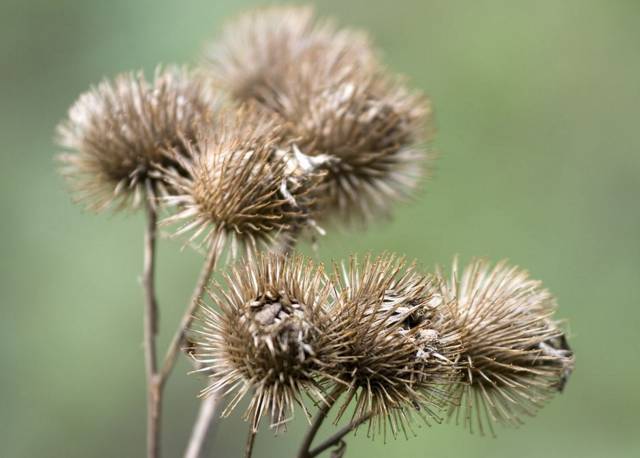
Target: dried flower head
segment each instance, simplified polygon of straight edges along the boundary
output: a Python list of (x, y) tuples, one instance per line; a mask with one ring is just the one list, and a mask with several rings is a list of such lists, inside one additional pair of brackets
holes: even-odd
[(247, 12), (225, 25), (220, 39), (210, 45), (205, 54), (205, 65), (210, 71), (217, 84), (241, 101), (252, 100), (267, 102), (289, 85), (287, 69), (290, 65), (294, 65), (301, 55), (309, 50), (323, 49), (327, 52), (346, 54), (352, 60), (364, 62), (375, 58), (367, 36), (361, 32), (348, 29), (338, 29), (331, 20), (318, 21), (315, 17), (313, 8), (309, 6), (270, 6)]
[(446, 402), (443, 384), (448, 383), (455, 374), (454, 363), (459, 347), (457, 335), (451, 328), (446, 315), (438, 313), (442, 301), (434, 287), (432, 277), (419, 275), (412, 266), (405, 270), (403, 261), (388, 255), (373, 260), (368, 256), (361, 264), (353, 257), (348, 267), (343, 267), (341, 273), (336, 271), (339, 293), (331, 330), (332, 341), (339, 349), (338, 364), (333, 376), (346, 386), (346, 399), (338, 413), (339, 418), (355, 397), (354, 418), (372, 415), (369, 425), (370, 434), (373, 423), (377, 421), (377, 430), (386, 434), (388, 425), (393, 436), (410, 428), (414, 412), (428, 423), (430, 418), (439, 421), (436, 410)]
[(368, 68), (346, 60), (343, 55), (318, 52), (309, 52), (291, 68), (288, 91), (280, 94), (276, 110), (287, 122), (290, 138), (305, 154), (331, 158), (326, 162), (327, 176), (327, 197), (322, 216), (350, 223), (367, 223), (378, 217), (388, 217), (395, 203), (407, 199), (415, 192), (427, 170), (430, 154), (426, 148), (427, 125), (431, 120), (431, 109), (428, 100), (423, 95), (410, 92), (398, 78), (390, 77), (379, 67)]
[(465, 426), (473, 431), (475, 425), (482, 434), (487, 426), (493, 434), (493, 423), (519, 425), (522, 415), (533, 415), (540, 406), (555, 393), (562, 390), (574, 364), (574, 358), (559, 323), (552, 319), (556, 306), (554, 297), (536, 281), (529, 278), (527, 272), (501, 262), (492, 268), (485, 260), (475, 260), (464, 269), (459, 280), (457, 262), (454, 262), (451, 280), (443, 284), (443, 295), (451, 307), (450, 314), (461, 334), (462, 352), (460, 359), (462, 382), (452, 387), (458, 403), (449, 413), (459, 419), (462, 415)]
[(220, 313), (203, 305), (200, 316), (192, 332), (196, 358), (204, 368), (200, 371), (210, 374), (212, 384), (202, 391), (203, 397), (218, 391), (225, 394), (235, 391), (235, 395), (223, 414), (228, 416), (245, 394), (250, 393), (251, 400), (244, 417), (256, 431), (263, 415), (270, 415), (272, 428), (281, 426), (292, 417), (295, 404), (299, 405), (309, 417), (301, 399), (305, 393), (317, 400), (323, 400), (323, 389), (315, 379), (323, 371), (334, 350), (326, 332), (328, 321), (326, 308), (330, 290), (323, 268), (302, 257), (287, 257), (275, 254), (260, 254), (253, 263), (238, 263), (226, 277), (227, 291), (219, 287), (211, 295), (214, 303), (220, 307)]
[(310, 192), (322, 178), (322, 174), (309, 169), (299, 170), (298, 164), (291, 150), (279, 148), (283, 141), (281, 126), (276, 117), (262, 112), (252, 104), (221, 111), (214, 119), (215, 126), (209, 136), (201, 138), (195, 144), (185, 144), (188, 153), (185, 157), (175, 150), (172, 156), (179, 165), (179, 169), (163, 169), (168, 182), (175, 190), (175, 195), (166, 197), (166, 201), (179, 207), (179, 212), (165, 220), (165, 224), (178, 221), (185, 222), (175, 234), (192, 232), (191, 241), (203, 236), (205, 241), (218, 240), (218, 246), (222, 247), (226, 238), (231, 237), (232, 252), (236, 254), (238, 245), (252, 252), (275, 241), (276, 237), (287, 237), (291, 228), (307, 223), (315, 203), (315, 196)]
[(165, 148), (178, 145), (180, 138), (193, 140), (200, 130), (207, 127), (212, 112), (218, 104), (204, 80), (182, 68), (170, 67), (156, 70), (154, 82), (148, 83), (142, 74), (121, 74), (112, 81), (104, 81), (81, 96), (69, 111), (69, 118), (58, 126), (58, 142), (70, 151), (60, 156), (63, 166), (63, 173), (71, 183), (78, 199), (85, 202), (90, 209), (100, 211), (115, 203), (118, 209), (130, 204), (137, 205), (144, 190), (151, 198), (162, 194), (166, 191), (162, 179), (152, 174), (156, 164), (169, 165), (171, 161), (162, 153)]

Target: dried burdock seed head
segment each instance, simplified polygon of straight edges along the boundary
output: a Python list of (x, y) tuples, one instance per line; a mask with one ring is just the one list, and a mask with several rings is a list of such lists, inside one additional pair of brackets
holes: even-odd
[(216, 238), (219, 247), (224, 246), (225, 239), (231, 238), (232, 253), (236, 254), (238, 246), (252, 253), (273, 242), (279, 237), (288, 237), (291, 229), (307, 223), (309, 219), (316, 197), (310, 192), (322, 178), (322, 174), (311, 170), (299, 170), (292, 151), (278, 147), (283, 141), (282, 130), (277, 117), (261, 112), (252, 104), (221, 111), (214, 119), (214, 127), (209, 136), (201, 138), (193, 144), (186, 144), (187, 156), (174, 151), (172, 157), (180, 166), (176, 169), (163, 169), (164, 175), (176, 194), (166, 197), (166, 202), (179, 207), (179, 211), (163, 223), (184, 222), (175, 234), (192, 232), (190, 241), (203, 237), (206, 243)]
[(204, 56), (205, 64), (218, 86), (230, 92), (234, 98), (242, 101), (257, 100), (266, 104), (289, 85), (288, 67), (295, 64), (302, 54), (310, 50), (316, 51), (322, 48), (326, 52), (346, 55), (353, 64), (367, 62), (375, 59), (368, 38), (364, 33), (347, 29), (338, 29), (331, 20), (318, 21), (314, 16), (313, 8), (309, 6), (276, 6), (261, 8), (247, 12), (225, 25), (220, 38), (209, 46)]
[(346, 399), (338, 413), (339, 418), (355, 397), (354, 419), (370, 414), (369, 433), (382, 432), (385, 436), (388, 428), (394, 437), (401, 432), (406, 436), (414, 415), (419, 415), (428, 425), (430, 418), (439, 421), (437, 411), (446, 401), (446, 392), (443, 386), (455, 376), (454, 361), (458, 357), (459, 345), (458, 337), (447, 317), (439, 312), (442, 301), (431, 277), (418, 274), (412, 266), (405, 269), (403, 261), (388, 254), (375, 259), (368, 257), (361, 264), (353, 257), (349, 265), (336, 272), (338, 288), (337, 304), (332, 313), (331, 341), (339, 348), (339, 363), (331, 375), (346, 387)]
[(262, 253), (251, 263), (242, 262), (236, 265), (226, 277), (227, 289), (218, 288), (210, 294), (214, 304), (220, 308), (219, 312), (203, 305), (191, 333), (194, 344), (194, 355), (202, 367), (201, 371), (210, 375), (212, 383), (201, 393), (204, 397), (216, 392), (226, 394), (234, 392), (234, 396), (223, 414), (228, 415), (236, 406), (242, 397), (248, 394), (252, 397), (244, 417), (256, 431), (262, 416), (270, 416), (272, 428), (283, 426), (293, 415), (295, 404), (300, 405), (308, 418), (308, 414), (302, 403), (304, 393), (317, 400), (324, 399), (323, 390), (316, 380), (331, 360), (334, 350), (326, 331), (328, 325), (327, 306), (330, 290), (323, 268), (302, 257), (287, 257), (280, 255)]
[(287, 126), (287, 136), (304, 154), (316, 157), (327, 172), (324, 188), (317, 190), (323, 197), (323, 204), (318, 216), (321, 220), (332, 219), (344, 224), (369, 222), (381, 216), (388, 217), (397, 200), (405, 200), (413, 194), (427, 170), (426, 163), (430, 156), (424, 149), (428, 135), (425, 128), (431, 117), (430, 105), (424, 96), (407, 91), (401, 79), (389, 76), (382, 66), (365, 33), (336, 27), (332, 21), (315, 21), (312, 9), (307, 7), (276, 7), (255, 10), (228, 24), (220, 41), (213, 46), (207, 56), (208, 67), (214, 80), (240, 100), (255, 100), (265, 108), (281, 115)]
[(151, 198), (164, 194), (165, 188), (162, 178), (154, 175), (153, 171), (157, 165), (170, 166), (172, 161), (163, 153), (165, 148), (180, 145), (180, 138), (194, 140), (201, 129), (206, 129), (213, 111), (219, 104), (210, 91), (210, 84), (204, 82), (203, 78), (177, 67), (156, 70), (154, 82), (147, 82), (141, 74), (121, 74), (112, 81), (104, 81), (81, 96), (70, 109), (68, 119), (58, 126), (58, 142), (70, 151), (59, 156), (63, 166), (62, 172), (69, 180), (78, 200), (84, 201), (90, 209), (100, 211), (115, 203), (118, 209), (129, 205), (136, 206), (145, 191)]
[(482, 434), (487, 427), (493, 434), (493, 423), (519, 425), (523, 415), (533, 415), (539, 407), (555, 393), (562, 390), (574, 366), (574, 356), (567, 343), (565, 333), (553, 318), (556, 306), (554, 297), (536, 281), (529, 278), (527, 272), (501, 262), (492, 268), (485, 260), (475, 260), (468, 265), (459, 277), (457, 262), (454, 262), (452, 276), (448, 283), (443, 283), (443, 296), (451, 308), (450, 314), (460, 332), (463, 349), (460, 360), (462, 383), (452, 386), (458, 404), (450, 413), (472, 430), (476, 427)]
[(321, 217), (348, 223), (366, 223), (391, 214), (394, 204), (410, 198), (428, 173), (432, 153), (428, 149), (428, 125), (431, 121), (430, 103), (423, 95), (410, 92), (398, 78), (388, 76), (380, 67), (368, 68), (345, 62), (343, 56), (331, 56), (326, 53), (309, 52), (290, 68), (289, 90), (279, 96), (276, 109), (287, 122), (290, 138), (305, 154), (327, 158), (326, 200)]

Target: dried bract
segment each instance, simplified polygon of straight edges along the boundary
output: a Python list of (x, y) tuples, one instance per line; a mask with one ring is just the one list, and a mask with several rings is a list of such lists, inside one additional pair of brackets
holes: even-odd
[(493, 434), (493, 423), (519, 425), (522, 415), (533, 415), (540, 406), (555, 393), (562, 390), (574, 364), (573, 354), (567, 343), (564, 331), (553, 318), (556, 306), (554, 297), (524, 271), (501, 262), (492, 268), (486, 261), (476, 260), (469, 264), (458, 279), (457, 261), (454, 265), (451, 280), (443, 284), (443, 295), (451, 307), (450, 313), (461, 335), (463, 350), (460, 360), (462, 381), (451, 389), (459, 405), (450, 411), (472, 431), (476, 427), (482, 434), (488, 427)]
[(444, 386), (455, 376), (454, 362), (459, 348), (457, 334), (451, 330), (446, 316), (438, 313), (442, 300), (435, 290), (432, 277), (420, 275), (411, 267), (405, 269), (403, 261), (388, 255), (372, 260), (369, 256), (361, 264), (353, 257), (349, 265), (336, 273), (339, 291), (337, 306), (333, 312), (332, 342), (339, 347), (339, 364), (332, 376), (346, 387), (346, 399), (338, 414), (339, 418), (355, 397), (354, 418), (372, 415), (369, 425), (369, 433), (381, 432), (386, 435), (387, 426), (394, 437), (401, 431), (405, 436), (415, 413), (428, 423), (430, 419), (439, 420), (437, 411), (446, 401)]
[(142, 74), (121, 74), (112, 81), (105, 81), (82, 95), (70, 109), (68, 119), (58, 126), (58, 142), (70, 151), (59, 156), (63, 166), (62, 172), (69, 180), (78, 200), (84, 201), (90, 209), (100, 211), (115, 203), (119, 209), (128, 205), (137, 206), (144, 191), (152, 198), (167, 192), (162, 177), (154, 176), (153, 171), (157, 165), (171, 165), (171, 160), (162, 152), (165, 148), (180, 145), (180, 138), (194, 140), (200, 131), (208, 127), (212, 111), (216, 109), (218, 103), (203, 78), (175, 66), (157, 70), (153, 82), (147, 83)]
[(204, 305), (192, 333), (192, 340), (195, 344), (195, 356), (203, 367), (201, 371), (210, 374), (211, 384), (201, 392), (203, 396), (219, 393), (236, 392), (223, 415), (228, 415), (236, 406), (242, 397), (249, 394), (252, 398), (244, 417), (256, 431), (261, 418), (267, 414), (271, 419), (271, 426), (277, 428), (292, 418), (295, 404), (300, 405), (308, 416), (301, 399), (305, 393), (317, 400), (324, 399), (323, 390), (316, 379), (332, 359), (333, 345), (328, 339), (326, 329), (328, 325), (327, 306), (330, 290), (322, 267), (301, 257), (289, 257), (273, 254), (262, 254), (252, 263), (238, 263), (226, 278), (227, 290), (219, 288), (211, 295), (213, 301), (220, 309), (220, 313)]
[(262, 246), (271, 245), (277, 238), (290, 237), (290, 229), (308, 223), (316, 199), (311, 191), (322, 178), (322, 174), (309, 170), (299, 171), (292, 150), (279, 148), (283, 141), (282, 130), (277, 118), (262, 112), (252, 105), (244, 106), (221, 111), (214, 119), (215, 127), (209, 136), (202, 138), (193, 144), (186, 144), (187, 156), (174, 152), (172, 157), (179, 163), (179, 169), (163, 169), (168, 182), (175, 190), (175, 194), (164, 199), (170, 204), (178, 206), (179, 210), (176, 214), (166, 219), (163, 223), (184, 222), (175, 234), (192, 232), (190, 240), (195, 240), (202, 236), (206, 242), (218, 237), (218, 246), (223, 247), (225, 238), (230, 238), (234, 255), (240, 247), (254, 253)]

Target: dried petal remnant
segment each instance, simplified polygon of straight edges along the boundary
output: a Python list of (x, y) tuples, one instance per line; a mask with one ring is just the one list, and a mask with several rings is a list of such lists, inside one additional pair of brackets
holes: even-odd
[(554, 297), (536, 281), (529, 278), (526, 272), (502, 262), (492, 268), (482, 259), (469, 264), (458, 279), (457, 263), (454, 263), (452, 277), (448, 284), (443, 284), (443, 295), (451, 307), (450, 313), (461, 335), (463, 350), (460, 360), (462, 381), (452, 389), (459, 405), (449, 413), (463, 419), (465, 425), (472, 430), (476, 427), (482, 434), (487, 427), (493, 432), (493, 423), (519, 425), (523, 415), (533, 415), (544, 402), (563, 388), (574, 364), (574, 357), (567, 343), (565, 334), (553, 317), (556, 306)]
[(304, 392), (316, 399), (323, 399), (323, 391), (316, 379), (331, 359), (333, 345), (328, 339), (326, 329), (328, 322), (326, 307), (330, 291), (322, 268), (301, 257), (286, 257), (274, 254), (261, 254), (252, 264), (238, 264), (226, 278), (227, 290), (218, 289), (212, 296), (214, 302), (221, 309), (219, 313), (203, 305), (200, 321), (192, 332), (196, 357), (202, 363), (204, 372), (211, 372), (211, 385), (202, 391), (204, 396), (214, 392), (229, 392), (238, 389), (223, 415), (228, 415), (245, 394), (251, 393), (251, 401), (245, 415), (255, 431), (263, 415), (270, 416), (273, 428), (282, 425), (292, 417), (295, 404), (299, 404), (307, 414), (302, 402)]
[(454, 361), (457, 355), (459, 345), (456, 333), (450, 330), (446, 316), (439, 314), (441, 298), (436, 294), (432, 278), (418, 274), (413, 268), (403, 269), (403, 262), (392, 256), (384, 256), (373, 260), (369, 257), (361, 264), (354, 259), (340, 272), (338, 304), (333, 314), (332, 341), (340, 348), (339, 363), (332, 375), (346, 386), (346, 399), (338, 415), (343, 413), (352, 399), (356, 398), (354, 418), (372, 414), (370, 429), (374, 423), (385, 434), (388, 426), (393, 436), (409, 428), (414, 411), (426, 421), (438, 418), (436, 410), (445, 402), (445, 393), (441, 385), (448, 383), (455, 375)]
[(162, 153), (165, 148), (178, 145), (181, 137), (193, 141), (200, 131), (208, 127), (212, 111), (216, 109), (218, 103), (203, 79), (177, 67), (169, 67), (163, 70), (157, 69), (153, 83), (146, 82), (142, 74), (122, 74), (111, 81), (105, 81), (81, 96), (69, 111), (69, 118), (58, 127), (58, 142), (70, 151), (59, 156), (64, 166), (63, 173), (71, 183), (78, 199), (85, 202), (91, 210), (103, 210), (115, 201), (120, 209), (133, 202), (136, 206), (144, 190), (152, 197), (163, 194), (166, 190), (162, 178), (152, 173), (157, 165), (170, 165), (170, 160)]

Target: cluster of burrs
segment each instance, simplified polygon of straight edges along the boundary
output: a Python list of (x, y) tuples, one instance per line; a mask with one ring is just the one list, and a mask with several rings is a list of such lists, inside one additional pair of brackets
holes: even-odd
[[(81, 96), (57, 131), (66, 152), (59, 157), (76, 197), (93, 210), (147, 207), (153, 232), (156, 212), (167, 213), (162, 223), (176, 225), (175, 234), (210, 253), (191, 305), (173, 344), (186, 344), (199, 369), (212, 380), (203, 397), (235, 393), (223, 414), (229, 414), (246, 394), (251, 399), (245, 416), (255, 433), (263, 416), (277, 429), (285, 425), (298, 405), (309, 418), (312, 404), (323, 414), (337, 405), (337, 420), (349, 411), (353, 426), (368, 422), (370, 434), (408, 434), (416, 416), (428, 423), (456, 417), (473, 429), (493, 431), (493, 423), (517, 424), (563, 387), (574, 362), (561, 325), (553, 318), (555, 299), (523, 271), (501, 263), (494, 267), (479, 259), (459, 272), (455, 262), (449, 279), (439, 271), (428, 275), (392, 255), (351, 260), (327, 273), (322, 266), (292, 253), (299, 239), (314, 240), (335, 222), (357, 227), (389, 216), (397, 203), (411, 197), (429, 174), (431, 109), (427, 97), (407, 89), (404, 79), (388, 71), (366, 33), (338, 27), (331, 21), (317, 19), (309, 7), (271, 7), (246, 13), (226, 25), (218, 41), (208, 47), (200, 65), (194, 69), (171, 66), (158, 69), (150, 82), (140, 73), (124, 74), (100, 84)], [(202, 301), (197, 320), (192, 324), (194, 310), (221, 253), (226, 250), (233, 259), (245, 258), (226, 274), (226, 287), (215, 286), (208, 289), (214, 308)], [(164, 369), (149, 376), (167, 376), (176, 358), (170, 349)], [(149, 312), (155, 316), (152, 293)]]
[(428, 158), (426, 128), (431, 118), (428, 99), (407, 89), (401, 78), (393, 75), (383, 66), (365, 34), (337, 28), (331, 21), (316, 20), (310, 7), (273, 7), (245, 14), (225, 27), (221, 39), (208, 50), (201, 66), (194, 70), (172, 67), (157, 70), (153, 82), (147, 82), (141, 74), (125, 74), (104, 82), (80, 97), (70, 110), (69, 119), (59, 127), (59, 142), (70, 151), (60, 156), (77, 197), (96, 210), (137, 205), (144, 196), (177, 209), (166, 222), (182, 223), (177, 233), (191, 232), (191, 239), (228, 238), (233, 248), (259, 249), (276, 245), (289, 250), (302, 235), (323, 232), (319, 224), (331, 220), (357, 224), (388, 216), (395, 202), (410, 197), (427, 171)]
[(227, 288), (216, 286), (209, 295), (219, 312), (204, 304), (192, 332), (196, 358), (213, 381), (202, 393), (229, 392), (236, 394), (224, 414), (228, 414), (248, 392), (251, 398), (245, 417), (256, 429), (262, 416), (269, 415), (273, 428), (281, 426), (292, 417), (296, 404), (308, 415), (304, 401), (307, 397), (319, 406), (332, 405), (342, 395), (336, 422), (351, 404), (352, 420), (368, 420), (369, 434), (407, 434), (416, 416), (428, 423), (448, 417), (462, 420), (467, 428), (493, 432), (493, 423), (519, 424), (523, 415), (531, 415), (555, 393), (562, 390), (574, 364), (561, 324), (552, 318), (556, 307), (554, 297), (523, 270), (500, 263), (493, 267), (483, 260), (473, 261), (459, 273), (456, 262), (448, 279), (442, 273), (424, 274), (393, 255), (367, 256), (360, 262), (355, 258), (326, 274), (323, 266), (303, 257), (261, 253), (254, 263), (238, 263), (226, 277)]

